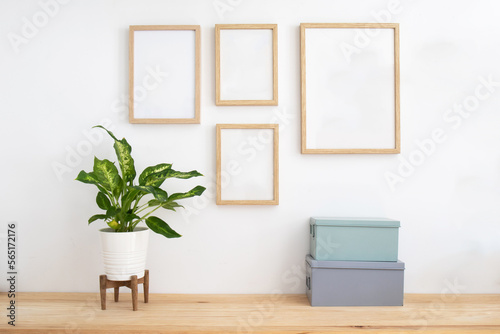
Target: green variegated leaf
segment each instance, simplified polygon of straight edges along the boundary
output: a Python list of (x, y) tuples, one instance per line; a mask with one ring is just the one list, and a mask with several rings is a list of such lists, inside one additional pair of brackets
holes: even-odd
[(93, 128), (100, 128), (104, 130), (116, 141), (118, 141), (118, 140), (111, 131), (108, 130), (104, 127), (100, 125), (95, 125), (97, 126), (93, 126)]
[(121, 208), (118, 208), (113, 207), (109, 208), (106, 212), (106, 216), (111, 217), (115, 217), (121, 212)]
[(178, 204), (179, 203), (173, 202), (168, 202), (164, 204), (163, 203), (162, 208), (163, 208), (174, 211), (177, 211), (174, 209), (180, 207), (184, 208), (183, 206)]
[(123, 179), (126, 183), (133, 181), (136, 175), (135, 167), (133, 157), (132, 159), (131, 152), (132, 148), (128, 143), (125, 138), (119, 140), (115, 137), (113, 133), (102, 126), (98, 125), (93, 128), (102, 128), (113, 138), (115, 142), (113, 147), (114, 147), (122, 173)]
[(156, 188), (155, 186), (153, 194), (156, 200), (160, 201), (161, 202), (165, 202), (168, 200), (168, 196), (167, 192), (159, 188)]
[(187, 179), (198, 176), (203, 176), (202, 174), (196, 171), (182, 172), (176, 171), (170, 168), (164, 171), (152, 174), (147, 176), (144, 181), (146, 185), (150, 185), (158, 187), (168, 178), (172, 178)]
[(182, 236), (175, 231), (165, 222), (161, 219), (157, 217), (151, 216), (153, 217), (148, 217), (146, 220), (146, 225), (154, 232), (162, 235), (168, 238), (177, 238)]
[(154, 187), (150, 186), (145, 186), (139, 185), (141, 186), (131, 186), (127, 188), (132, 189), (134, 189), (142, 192), (148, 194), (153, 193)]
[(123, 197), (123, 200), (133, 200), (137, 198), (138, 193), (142, 191), (142, 190), (137, 189), (133, 186), (131, 186), (127, 188), (127, 191)]
[(106, 193), (106, 189), (101, 185), (100, 185), (99, 181), (94, 173), (94, 172), (87, 173), (82, 170), (78, 175), (76, 179), (77, 180), (84, 183), (96, 185), (99, 190), (104, 193)]
[(196, 186), (196, 187), (185, 193), (175, 193), (171, 195), (168, 199), (168, 202), (174, 201), (179, 199), (188, 198), (196, 196), (200, 196), (206, 189), (205, 187), (201, 186)]
[(184, 208), (183, 206), (178, 204), (179, 203), (173, 202), (168, 202), (170, 203), (166, 203), (162, 206), (167, 206), (167, 205), (171, 207), (180, 207)]
[(131, 188), (139, 190), (145, 193), (149, 193), (153, 195), (155, 199), (161, 202), (166, 202), (168, 198), (168, 194), (163, 190), (159, 188), (151, 186), (133, 186), (129, 188)]
[(184, 208), (183, 207), (183, 206), (175, 202), (170, 202), (164, 203), (159, 201), (155, 199), (151, 200), (148, 203), (149, 206), (162, 206), (162, 208), (168, 209), (174, 211), (175, 211), (175, 208), (180, 207)]
[[(160, 175), (171, 168), (172, 164), (170, 164), (163, 163), (157, 165), (148, 167), (143, 171), (139, 177), (139, 185), (153, 185), (157, 187), (159, 187), (163, 181), (164, 179), (158, 184), (156, 184), (152, 181), (157, 178), (153, 176), (155, 174)], [(151, 179), (150, 183), (146, 184), (146, 179), (151, 175)], [(157, 179), (160, 180), (161, 178)]]
[(120, 166), (125, 182), (129, 182), (133, 181), (136, 175), (135, 167), (134, 165), (134, 161), (131, 155), (131, 147), (128, 143), (124, 137), (121, 141), (115, 141), (114, 148), (119, 161)]
[(105, 220), (106, 219), (110, 217), (104, 214), (98, 214), (93, 216), (88, 220), (88, 224), (90, 224), (95, 221), (101, 219)]
[(82, 170), (83, 171), (80, 171), (76, 179), (77, 180), (81, 182), (89, 184), (93, 184), (98, 185), (99, 183), (99, 181), (93, 172), (88, 173)]
[(99, 207), (100, 208), (104, 210), (109, 210), (107, 209), (111, 208), (111, 203), (107, 196), (102, 192), (98, 192), (96, 199), (96, 202)]
[(95, 158), (94, 161), (94, 173), (98, 180), (101, 185), (106, 189), (110, 191), (116, 197), (118, 197), (121, 191), (122, 187), (122, 180), (115, 165), (110, 161), (106, 159), (102, 160)]
[(170, 169), (168, 173), (166, 178), (171, 178), (188, 179), (194, 177), (202, 176), (204, 175), (195, 170), (187, 172), (181, 172)]
[(124, 215), (124, 218), (127, 223), (128, 223), (134, 220), (139, 219), (141, 218), (135, 214), (131, 213), (128, 213)]
[(152, 199), (154, 200), (150, 200), (148, 203), (148, 206), (158, 206), (162, 204), (163, 203), (155, 199)]
[(141, 191), (133, 188), (132, 187), (128, 187), (126, 192), (124, 196), (122, 198), (122, 207), (125, 208), (130, 208), (131, 204), (136, 200), (140, 200), (140, 196), (138, 196)]

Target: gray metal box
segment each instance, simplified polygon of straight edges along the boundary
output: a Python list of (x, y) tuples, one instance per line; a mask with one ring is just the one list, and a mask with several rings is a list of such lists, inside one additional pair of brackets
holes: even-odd
[(316, 261), (308, 254), (306, 260), (306, 282), (307, 288), (306, 293), (312, 306), (402, 306), (404, 297), (404, 273), (405, 265), (402, 261), (392, 262), (370, 262), (348, 261)]

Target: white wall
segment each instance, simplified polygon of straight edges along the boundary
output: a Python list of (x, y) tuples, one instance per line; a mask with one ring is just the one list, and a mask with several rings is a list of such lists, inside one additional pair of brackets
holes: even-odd
[[(285, 114), (280, 135), (280, 205), (262, 207), (216, 206), (214, 198), (184, 202), (191, 211), (161, 214), (184, 237), (170, 241), (152, 234), (148, 261), (154, 293), (304, 293), (303, 268), (308, 246), (308, 219), (312, 216), (380, 216), (401, 220), (400, 258), (406, 262), (405, 291), (416, 293), (442, 293), (455, 283), (455, 291), (470, 293), (500, 293), (500, 149), (500, 69), (500, 22), (497, 17), (500, 3), (492, 1), (403, 1), (389, 21), (401, 23), (401, 87), (402, 153), (398, 155), (300, 155), (299, 23), (304, 22), (374, 22), (387, 10), (390, 0), (320, 1), (281, 0), (137, 1), (65, 1), (49, 21), (14, 51), (8, 33), (21, 35), (25, 20), (43, 19), (41, 1), (1, 0), (0, 5), (0, 92), (1, 119), (0, 124), (2, 190), (0, 196), (3, 246), (7, 221), (18, 221), (19, 291), (97, 291), (98, 275), (102, 273), (98, 236), (99, 222), (87, 227), (87, 218), (96, 212), (95, 188), (73, 181), (80, 169), (91, 170), (93, 155), (113, 159), (112, 142), (106, 136), (98, 139), (85, 154), (71, 158), (71, 152), (89, 148), (85, 131), (107, 118), (117, 135), (126, 137), (133, 146), (137, 169), (161, 162), (173, 162), (177, 170), (201, 170), (207, 177), (169, 184), (170, 191), (183, 190), (200, 183), (208, 187), (207, 194), (215, 193), (215, 123), (266, 123), (277, 114)], [(122, 102), (128, 88), (128, 26), (139, 24), (199, 24), (202, 30), (202, 125), (129, 125)], [(215, 107), (214, 99), (214, 25), (218, 23), (277, 23), (279, 28), (279, 107)], [(441, 143), (392, 190), (385, 178), (387, 172), (397, 173), (403, 159), (418, 159), (418, 141), (426, 140), (439, 127), (447, 139)], [(468, 102), (471, 115), (463, 118), (448, 112), (450, 108)], [(477, 87), (490, 76), (495, 83), (489, 90)], [(59, 175), (53, 169), (54, 163), (66, 165), (67, 171)], [(213, 5), (231, 3), (221, 15)], [(1, 271), (6, 271), (3, 253)]]

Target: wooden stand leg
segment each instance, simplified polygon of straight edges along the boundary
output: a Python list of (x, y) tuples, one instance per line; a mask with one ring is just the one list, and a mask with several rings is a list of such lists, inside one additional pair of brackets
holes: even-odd
[(147, 303), (148, 303), (149, 299), (149, 270), (145, 270), (144, 280), (143, 284), (144, 298), (144, 302)]
[(132, 291), (132, 296), (133, 310), (135, 311), (139, 308), (137, 307), (138, 299), (138, 284), (137, 275), (133, 275), (132, 277), (131, 275), (131, 285), (130, 287)]
[(100, 275), (100, 290), (101, 304), (101, 308), (102, 310), (106, 310), (106, 292), (107, 276), (105, 275)]
[(148, 304), (149, 298), (149, 270), (145, 270), (144, 277), (138, 279), (137, 275), (133, 275), (129, 281), (120, 281), (108, 280), (106, 275), (100, 275), (99, 279), (100, 285), (101, 309), (106, 311), (106, 289), (110, 288), (114, 288), (114, 298), (115, 302), (119, 302), (119, 287), (125, 286), (131, 289), (132, 294), (132, 298), (133, 310), (137, 312), (138, 306), (138, 285), (143, 283), (144, 298), (144, 302)]

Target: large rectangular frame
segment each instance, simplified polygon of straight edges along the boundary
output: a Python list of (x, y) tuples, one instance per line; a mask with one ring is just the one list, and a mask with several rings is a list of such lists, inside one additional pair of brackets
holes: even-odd
[[(200, 87), (201, 65), (201, 46), (200, 25), (136, 25), (129, 27), (129, 113), (129, 123), (136, 123), (200, 123)], [(194, 117), (164, 118), (136, 118), (134, 114), (134, 92), (136, 85), (134, 75), (134, 61), (135, 57), (134, 40), (135, 31), (161, 31), (163, 30), (174, 31), (195, 31), (194, 47), (195, 51), (193, 68), (195, 75), (193, 91), (188, 94), (194, 97)], [(176, 46), (172, 45), (171, 51), (176, 52)], [(163, 102), (168, 104), (168, 95)], [(169, 58), (166, 53), (165, 58)], [(140, 84), (144, 86), (144, 81)], [(192, 114), (193, 110), (188, 112)]]
[[(216, 124), (216, 174), (217, 172), (216, 181), (216, 204), (221, 205), (279, 205), (279, 124)], [(273, 130), (273, 142), (272, 146), (273, 150), (273, 200), (222, 200), (222, 155), (223, 153), (221, 147), (222, 146), (221, 133), (224, 129), (269, 129)]]
[[(221, 106), (274, 106), (278, 105), (278, 45), (277, 24), (215, 24), (215, 58), (216, 62), (215, 66), (216, 70), (216, 105)], [(221, 30), (247, 30), (251, 29), (261, 29), (272, 30), (272, 48), (273, 80), (272, 84), (273, 96), (272, 100), (241, 99), (235, 100), (221, 100), (221, 41), (220, 34)]]
[[(395, 23), (301, 23), (300, 27), (301, 51), (301, 145), (301, 152), (304, 154), (336, 154), (367, 153), (400, 153), (400, 90), (399, 49), (399, 24)], [(323, 28), (374, 29), (394, 29), (394, 137), (395, 139), (394, 148), (308, 148), (306, 140), (306, 124), (307, 120), (306, 111), (307, 107), (306, 94), (306, 29), (321, 29)], [(307, 110), (308, 114), (314, 112), (314, 110)]]

